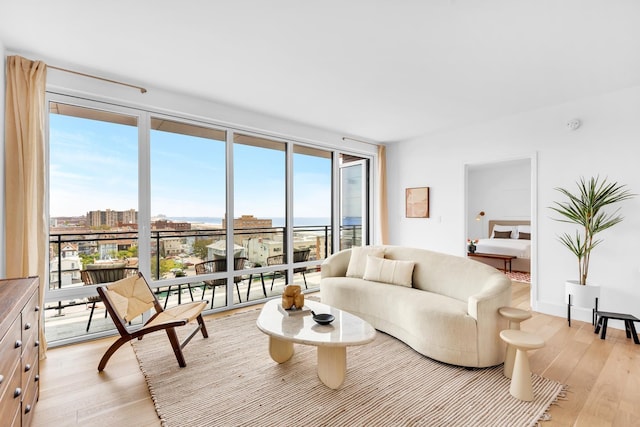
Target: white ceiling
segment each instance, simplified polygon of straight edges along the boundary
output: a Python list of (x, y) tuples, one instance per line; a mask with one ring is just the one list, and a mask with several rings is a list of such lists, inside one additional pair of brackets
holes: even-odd
[(112, 0), (99, 2), (83, 0), (0, 0), (0, 40), (7, 50), (55, 65), (216, 101), (376, 141), (387, 142), (513, 114), (584, 97), (640, 85), (640, 1), (632, 0), (330, 0), (319, 1), (291, 0)]

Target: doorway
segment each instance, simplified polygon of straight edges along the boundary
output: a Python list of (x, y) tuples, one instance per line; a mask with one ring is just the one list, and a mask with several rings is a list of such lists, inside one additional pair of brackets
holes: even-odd
[(530, 221), (530, 237), (531, 241), (529, 263), (523, 257), (518, 264), (528, 267), (530, 272), (531, 304), (533, 309), (537, 293), (537, 260), (536, 251), (537, 245), (536, 196), (536, 154), (530, 156), (485, 162), (469, 163), (465, 165), (465, 192), (466, 196), (465, 235), (470, 239), (488, 239), (492, 238), (490, 227), (503, 221), (507, 223), (516, 223), (520, 221)]

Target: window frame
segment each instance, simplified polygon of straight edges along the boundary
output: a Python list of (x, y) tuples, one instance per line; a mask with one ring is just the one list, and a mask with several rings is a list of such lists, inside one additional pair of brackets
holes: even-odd
[[(266, 132), (260, 132), (240, 126), (222, 125), (214, 120), (195, 118), (189, 114), (169, 114), (164, 111), (123, 102), (104, 99), (99, 96), (79, 96), (72, 91), (47, 89), (45, 95), (47, 113), (45, 117), (45, 134), (46, 142), (45, 153), (47, 184), (45, 193), (46, 218), (50, 221), (50, 196), (49, 192), (50, 154), (50, 139), (49, 106), (51, 102), (55, 102), (111, 112), (136, 117), (138, 130), (138, 250), (139, 269), (146, 277), (151, 278), (151, 250), (140, 250), (151, 241), (151, 195), (150, 133), (152, 119), (164, 119), (186, 124), (214, 129), (226, 132), (226, 218), (235, 218), (233, 167), (233, 138), (236, 133), (264, 138), (285, 143), (285, 184), (286, 188), (285, 203), (285, 215), (287, 262), (279, 267), (263, 267), (246, 270), (246, 274), (256, 274), (274, 271), (285, 271), (289, 282), (293, 281), (293, 227), (289, 226), (293, 224), (293, 159), (296, 146), (326, 151), (331, 159), (332, 164), (331, 179), (331, 248), (329, 255), (338, 251), (340, 247), (339, 188), (340, 183), (338, 158), (342, 154), (358, 156), (369, 162), (368, 173), (368, 206), (366, 242), (363, 234), (363, 245), (373, 241), (373, 214), (374, 194), (373, 165), (377, 159), (375, 153), (368, 153), (317, 143), (313, 143)], [(83, 286), (53, 291), (49, 289), (49, 279), (47, 274), (46, 282), (45, 303), (88, 297), (95, 292), (91, 287)], [(219, 275), (227, 279), (227, 305), (221, 309), (208, 310), (208, 312), (224, 311), (244, 305), (252, 305), (265, 300), (247, 301), (235, 306), (232, 297), (235, 290), (233, 283), (233, 270)], [(88, 333), (69, 339), (56, 341), (54, 345), (60, 345), (113, 335), (114, 331)], [(188, 283), (184, 278), (149, 280), (150, 285), (154, 288)], [(227, 247), (233, 247), (233, 221), (227, 221)], [(305, 262), (303, 266), (321, 265), (323, 259)], [(47, 259), (46, 272), (50, 271), (49, 259)], [(50, 236), (47, 228), (47, 242)]]

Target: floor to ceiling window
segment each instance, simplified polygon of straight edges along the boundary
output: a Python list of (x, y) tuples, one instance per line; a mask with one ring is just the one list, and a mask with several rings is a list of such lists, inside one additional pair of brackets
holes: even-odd
[(150, 135), (150, 259), (151, 279), (162, 280), (168, 285), (159, 291), (159, 296), (165, 298), (165, 302), (172, 305), (181, 302), (183, 297), (211, 300), (211, 308), (226, 306), (226, 284), (224, 279), (209, 279), (200, 283), (191, 283), (195, 276), (206, 276), (210, 273), (219, 273), (227, 270), (224, 261), (213, 261), (224, 257), (226, 249), (226, 232), (220, 223), (225, 216), (226, 200), (226, 131), (218, 129), (152, 116)]
[[(46, 303), (45, 333), (52, 346), (113, 333), (113, 326), (95, 292), (96, 285), (141, 272), (150, 283), (162, 305), (171, 306), (186, 300), (207, 299), (209, 310), (222, 310), (279, 296), (287, 283), (293, 283), (311, 291), (319, 288), (321, 261), (337, 249), (368, 243), (369, 158), (201, 122), (56, 94), (48, 94), (49, 116), (48, 150), (50, 239), (50, 273)], [(340, 211), (340, 219), (333, 219), (333, 213)]]
[(104, 310), (96, 296), (94, 286), (90, 289), (85, 287), (100, 282), (124, 277), (137, 271), (138, 233), (138, 117), (118, 109), (105, 110), (60, 102), (49, 102), (49, 194), (50, 246), (48, 295), (58, 295), (58, 299), (49, 299), (45, 305), (45, 324), (55, 320), (61, 326), (46, 330), (48, 341), (64, 340), (78, 334), (99, 332), (112, 329), (113, 325), (104, 321)]
[(331, 224), (332, 200), (332, 152), (325, 150), (299, 145), (295, 145), (293, 151), (293, 226), (294, 261), (298, 264), (294, 269), (297, 280), (306, 286), (319, 287), (320, 276), (315, 274), (318, 270), (318, 266), (308, 266), (300, 265), (308, 261), (324, 259), (332, 253), (333, 236)]
[(274, 288), (280, 289), (280, 285), (286, 275), (274, 268), (288, 263), (287, 253), (288, 243), (286, 236), (287, 221), (286, 216), (286, 144), (280, 141), (239, 133), (235, 133), (233, 141), (233, 178), (234, 244), (245, 249), (244, 255), (248, 263), (254, 267), (272, 267), (271, 271), (262, 273), (248, 278), (250, 287), (256, 291), (262, 288), (262, 294), (247, 292), (247, 297), (251, 299), (267, 297)]

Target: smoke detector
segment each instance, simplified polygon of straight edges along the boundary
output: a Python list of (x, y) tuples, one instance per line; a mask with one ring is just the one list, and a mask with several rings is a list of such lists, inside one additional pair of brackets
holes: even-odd
[(576, 119), (569, 120), (566, 124), (567, 129), (574, 131), (578, 129), (582, 124), (582, 122), (580, 119), (576, 118)]

